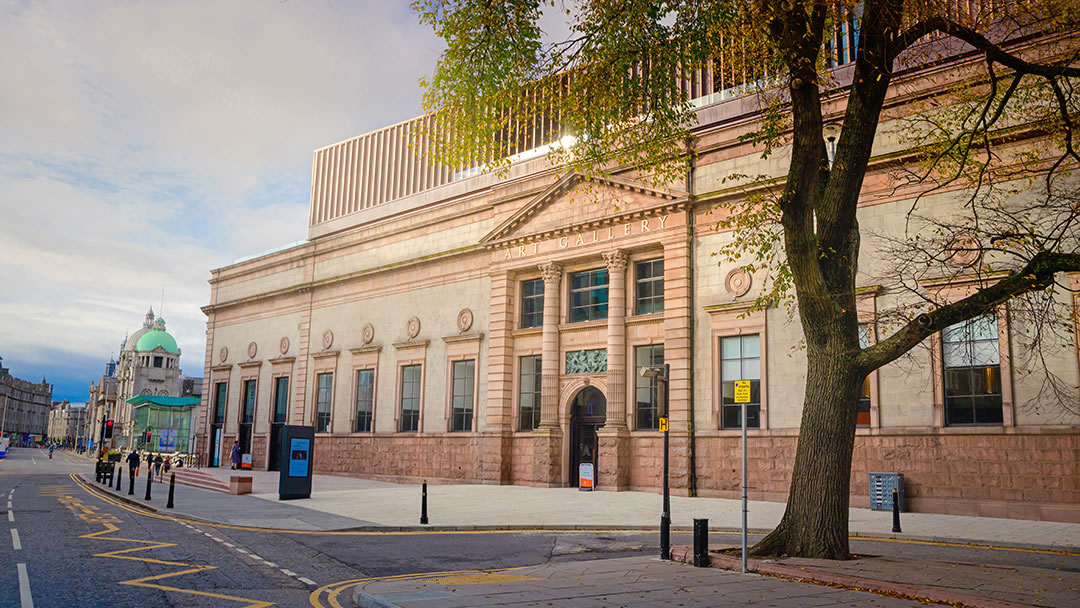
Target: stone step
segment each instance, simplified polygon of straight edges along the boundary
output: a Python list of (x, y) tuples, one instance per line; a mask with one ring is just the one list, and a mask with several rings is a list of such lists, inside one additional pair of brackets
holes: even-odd
[[(169, 473), (176, 473), (176, 482), (180, 484), (228, 493), (229, 491), (229, 486), (228, 482), (215, 475), (192, 469), (173, 469)], [(165, 482), (167, 482), (167, 476), (163, 476)]]

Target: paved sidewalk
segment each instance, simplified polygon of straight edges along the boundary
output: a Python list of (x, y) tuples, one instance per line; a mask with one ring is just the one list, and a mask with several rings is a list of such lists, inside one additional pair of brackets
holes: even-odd
[[(429, 520), (433, 527), (501, 526), (506, 527), (631, 527), (652, 528), (658, 525), (662, 496), (646, 492), (581, 492), (572, 488), (545, 488), (465, 484), (459, 485), (428, 485)], [(853, 535), (960, 541), (1018, 547), (1080, 549), (1080, 524), (987, 518), (906, 512), (902, 517), (903, 534), (893, 535), (891, 513), (851, 508), (849, 529)], [(312, 498), (293, 502), (313, 510), (383, 526), (404, 527), (419, 525), (421, 493), (419, 484), (395, 484), (337, 476), (314, 475)], [(741, 524), (740, 502), (734, 499), (671, 497), (673, 526), (690, 528), (694, 518), (708, 518), (711, 528), (738, 528)], [(778, 523), (786, 506), (782, 503), (750, 502), (749, 527), (754, 530), (769, 531)], [(241, 474), (253, 476), (253, 497), (277, 503), (277, 472), (250, 471)], [(202, 469), (226, 477), (237, 473), (226, 469)]]
[(746, 605), (804, 607), (841, 605), (891, 608), (921, 606), (921, 602), (772, 578), (697, 568), (647, 557), (554, 563), (503, 571), (438, 575), (407, 579), (372, 581), (344, 588), (335, 596), (340, 605), (347, 605), (351, 594), (354, 606), (386, 608), (390, 607), (457, 608), (502, 606), (525, 607), (558, 606), (562, 608), (649, 607), (681, 606), (686, 608)]
[[(1016, 605), (1070, 608), (1080, 605), (1080, 572), (1021, 566), (1007, 566), (925, 560), (916, 561), (892, 557), (864, 556), (857, 559), (842, 561), (795, 558), (776, 560), (748, 560), (749, 571), (793, 579), (915, 597), (946, 604), (991, 608)], [(735, 571), (741, 570), (740, 559), (734, 551), (726, 555), (714, 550), (709, 556), (712, 567)], [(673, 559), (688, 563), (693, 561), (692, 546), (673, 547)]]

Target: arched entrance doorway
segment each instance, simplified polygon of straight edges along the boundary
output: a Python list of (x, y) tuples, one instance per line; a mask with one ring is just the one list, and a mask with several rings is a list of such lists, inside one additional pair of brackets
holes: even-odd
[(580, 463), (592, 463), (596, 472), (598, 446), (597, 431), (606, 421), (606, 399), (602, 392), (596, 388), (590, 386), (581, 390), (576, 396), (571, 406), (570, 429), (570, 452), (569, 485), (575, 488), (578, 484), (578, 472)]

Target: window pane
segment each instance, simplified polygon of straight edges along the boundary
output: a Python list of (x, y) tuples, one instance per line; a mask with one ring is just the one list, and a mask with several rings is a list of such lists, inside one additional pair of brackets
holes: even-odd
[(753, 358), (751, 359), (743, 359), (742, 371), (742, 375), (741, 379), (760, 379), (760, 358)]
[(971, 358), (969, 355), (968, 343), (962, 342), (947, 342), (943, 344), (943, 358), (945, 367), (966, 367), (971, 365)]
[(722, 338), (721, 342), (722, 358), (725, 359), (737, 359), (741, 356), (740, 341), (739, 337), (729, 337), (727, 338)]
[(732, 360), (726, 360), (722, 362), (721, 378), (725, 381), (742, 379), (741, 374), (741, 360), (737, 359)]
[(1003, 416), (1001, 399), (999, 395), (991, 396), (978, 396), (974, 398), (974, 413), (975, 423), (984, 424), (997, 424), (1003, 422)]
[(869, 347), (870, 343), (871, 324), (859, 324), (858, 328), (859, 344), (860, 348), (865, 349)]
[(978, 366), (987, 365), (995, 365), (999, 363), (1000, 353), (996, 339), (995, 341), (982, 341), (973, 343), (972, 356), (972, 365)]
[(945, 389), (947, 395), (971, 395), (970, 372), (966, 369), (959, 370), (946, 370), (945, 375)]
[(741, 346), (742, 350), (741, 355), (743, 358), (756, 357), (760, 357), (759, 340), (759, 335), (753, 335), (741, 336)]

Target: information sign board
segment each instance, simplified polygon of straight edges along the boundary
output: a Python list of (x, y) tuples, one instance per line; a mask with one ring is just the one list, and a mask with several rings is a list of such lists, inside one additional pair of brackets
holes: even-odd
[(594, 486), (594, 468), (592, 463), (581, 463), (579, 466), (579, 491), (592, 491)]
[(749, 403), (751, 399), (751, 380), (739, 380), (734, 382), (734, 403)]
[(279, 500), (310, 498), (313, 466), (314, 438), (314, 426), (285, 425), (282, 429), (282, 436), (280, 458), (281, 463), (279, 479)]
[(668, 418), (662, 416), (659, 420), (659, 431), (668, 431)]

